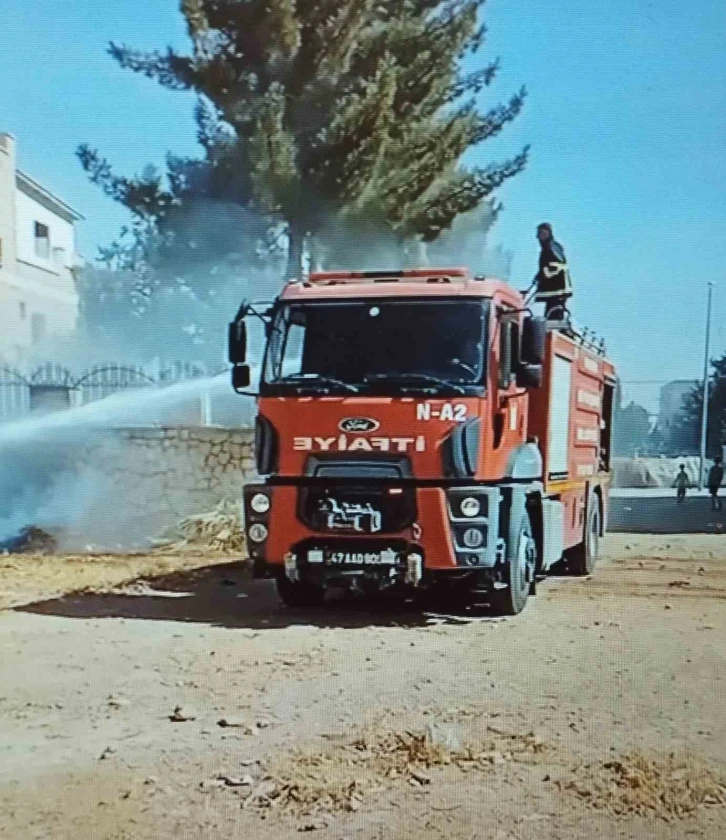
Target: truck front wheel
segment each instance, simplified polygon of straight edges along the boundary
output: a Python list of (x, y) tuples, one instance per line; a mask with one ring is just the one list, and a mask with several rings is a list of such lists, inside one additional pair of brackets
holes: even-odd
[(276, 586), (279, 597), (285, 605), (291, 608), (314, 608), (322, 606), (325, 596), (325, 588), (304, 581), (292, 582), (283, 572), (276, 577)]
[(590, 496), (588, 507), (587, 525), (582, 543), (573, 548), (568, 559), (568, 566), (571, 573), (577, 576), (584, 576), (592, 574), (599, 558), (600, 550), (600, 541), (601, 521), (599, 500), (595, 494)]
[(536, 546), (529, 517), (526, 512), (522, 517), (517, 528), (512, 531), (513, 540), (511, 545), (509, 561), (507, 565), (506, 580), (507, 588), (495, 591), (495, 608), (500, 614), (509, 615), (516, 615), (524, 609), (535, 582), (536, 566)]

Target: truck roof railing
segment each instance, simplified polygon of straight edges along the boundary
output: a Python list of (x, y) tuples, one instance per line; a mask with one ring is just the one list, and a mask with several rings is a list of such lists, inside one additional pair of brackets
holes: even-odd
[(593, 331), (587, 328), (581, 328), (569, 321), (561, 323), (548, 322), (548, 326), (558, 330), (574, 340), (581, 346), (603, 357), (606, 355), (606, 347), (604, 338), (600, 337)]
[(460, 283), (472, 278), (470, 272), (465, 268), (455, 267), (453, 268), (438, 268), (412, 269), (392, 271), (323, 271), (311, 272), (303, 282), (307, 285), (326, 285), (405, 282), (428, 283)]

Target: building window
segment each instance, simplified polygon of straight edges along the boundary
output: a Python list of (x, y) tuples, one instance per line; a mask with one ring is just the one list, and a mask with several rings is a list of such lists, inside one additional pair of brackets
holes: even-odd
[(50, 236), (48, 226), (36, 221), (34, 224), (35, 240), (35, 255), (44, 259), (49, 259), (50, 255)]
[(19, 307), (20, 318), (23, 320), (27, 319), (26, 318), (26, 303), (23, 301), (19, 301), (18, 305)]
[(31, 330), (32, 342), (36, 344), (42, 341), (46, 335), (46, 316), (42, 313), (33, 313), (31, 317)]

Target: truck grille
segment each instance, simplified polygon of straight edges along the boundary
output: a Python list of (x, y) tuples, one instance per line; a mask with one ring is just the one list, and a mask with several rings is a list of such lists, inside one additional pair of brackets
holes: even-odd
[(299, 493), (298, 517), (307, 527), (314, 531), (335, 534), (376, 534), (397, 533), (411, 526), (417, 517), (415, 488), (337, 487), (301, 487)]

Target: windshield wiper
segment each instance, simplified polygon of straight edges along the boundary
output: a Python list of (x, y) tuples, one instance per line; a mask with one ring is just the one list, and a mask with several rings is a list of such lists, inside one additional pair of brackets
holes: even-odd
[(460, 394), (465, 395), (466, 391), (463, 387), (453, 382), (442, 379), (429, 374), (409, 372), (410, 373), (372, 374), (368, 374), (363, 378), (367, 382), (383, 381), (400, 382), (410, 381), (412, 383), (427, 383), (440, 387), (451, 388)]
[(359, 387), (330, 376), (313, 373), (299, 373), (288, 375), (277, 380), (279, 384), (291, 383), (298, 384), (325, 384), (343, 388), (348, 391), (354, 393), (359, 393)]

